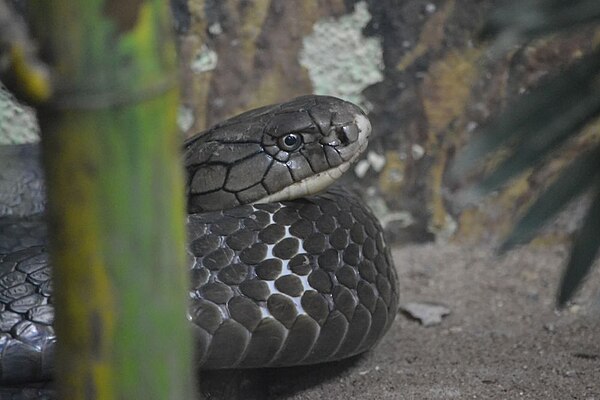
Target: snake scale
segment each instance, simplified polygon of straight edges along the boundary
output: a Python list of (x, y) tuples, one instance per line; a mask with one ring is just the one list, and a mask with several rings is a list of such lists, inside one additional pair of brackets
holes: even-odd
[[(368, 119), (357, 106), (333, 97), (321, 96), (303, 96), (285, 103), (259, 108), (229, 119), (186, 141), (184, 145), (184, 161), (187, 172), (188, 217), (187, 224), (191, 280), (188, 316), (196, 339), (197, 365), (203, 368), (242, 368), (287, 366), (326, 362), (355, 355), (373, 347), (389, 328), (396, 314), (398, 293), (396, 272), (379, 223), (357, 196), (339, 187), (324, 189), (337, 180), (366, 147), (371, 128)], [(52, 325), (54, 315), (51, 270), (46, 246), (46, 229), (40, 214), (28, 217), (6, 216), (0, 219), (0, 383), (11, 383), (51, 379), (56, 338)], [(35, 176), (25, 174), (30, 181), (25, 186), (41, 187)]]

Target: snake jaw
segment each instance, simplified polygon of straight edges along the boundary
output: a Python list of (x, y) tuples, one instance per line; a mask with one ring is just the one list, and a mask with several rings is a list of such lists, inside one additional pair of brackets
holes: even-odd
[[(357, 137), (355, 141), (345, 148), (346, 151), (340, 153), (341, 157), (346, 160), (339, 165), (303, 179), (290, 185), (279, 191), (269, 195), (254, 202), (251, 204), (290, 200), (319, 193), (331, 185), (341, 177), (364, 151), (367, 147), (369, 138), (371, 131), (371, 125), (369, 120), (364, 114), (360, 113), (355, 115), (354, 124), (358, 129)], [(346, 159), (345, 154), (350, 156)]]

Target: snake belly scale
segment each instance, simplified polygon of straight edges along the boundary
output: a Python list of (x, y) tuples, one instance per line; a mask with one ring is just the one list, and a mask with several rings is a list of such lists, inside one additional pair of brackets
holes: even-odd
[[(241, 368), (287, 366), (317, 363), (345, 358), (372, 348), (388, 330), (396, 315), (398, 296), (396, 272), (379, 223), (359, 197), (338, 186), (322, 191), (340, 176), (366, 147), (371, 125), (360, 109), (350, 103), (328, 96), (304, 96), (287, 102), (250, 111), (228, 120), (186, 141), (184, 159), (188, 175), (188, 212), (187, 223), (191, 277), (189, 319), (195, 335), (198, 367), (207, 368)], [(23, 382), (49, 379), (52, 374), (55, 337), (53, 328), (52, 283), (42, 219), (34, 216), (27, 219), (8, 217), (0, 219), (0, 382)]]

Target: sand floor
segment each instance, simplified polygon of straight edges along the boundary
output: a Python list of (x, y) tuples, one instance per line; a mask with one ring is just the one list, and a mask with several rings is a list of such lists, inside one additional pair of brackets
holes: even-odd
[[(340, 362), (314, 366), (250, 371), (208, 372), (201, 375), (204, 399), (331, 399), (567, 399), (600, 400), (600, 268), (596, 269), (572, 304), (563, 311), (554, 311), (554, 296), (564, 261), (568, 254), (566, 248), (546, 249), (523, 248), (498, 259), (490, 249), (438, 244), (414, 245), (396, 249), (394, 254), (400, 278), (401, 303), (413, 302), (442, 304), (452, 312), (437, 325), (426, 327), (400, 312), (390, 331), (376, 349), (364, 355)], [(0, 399), (38, 398), (34, 392), (13, 397), (0, 391)]]

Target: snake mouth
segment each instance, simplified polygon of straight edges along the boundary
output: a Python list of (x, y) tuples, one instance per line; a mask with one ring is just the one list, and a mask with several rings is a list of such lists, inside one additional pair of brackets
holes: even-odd
[(352, 145), (354, 150), (351, 155), (347, 160), (336, 166), (300, 180), (290, 185), (279, 191), (253, 202), (252, 204), (291, 200), (302, 197), (316, 194), (322, 191), (339, 179), (350, 167), (363, 152), (367, 147), (369, 138), (371, 131), (371, 124), (367, 117), (362, 114), (357, 114), (354, 120), (359, 129), (358, 139)]

